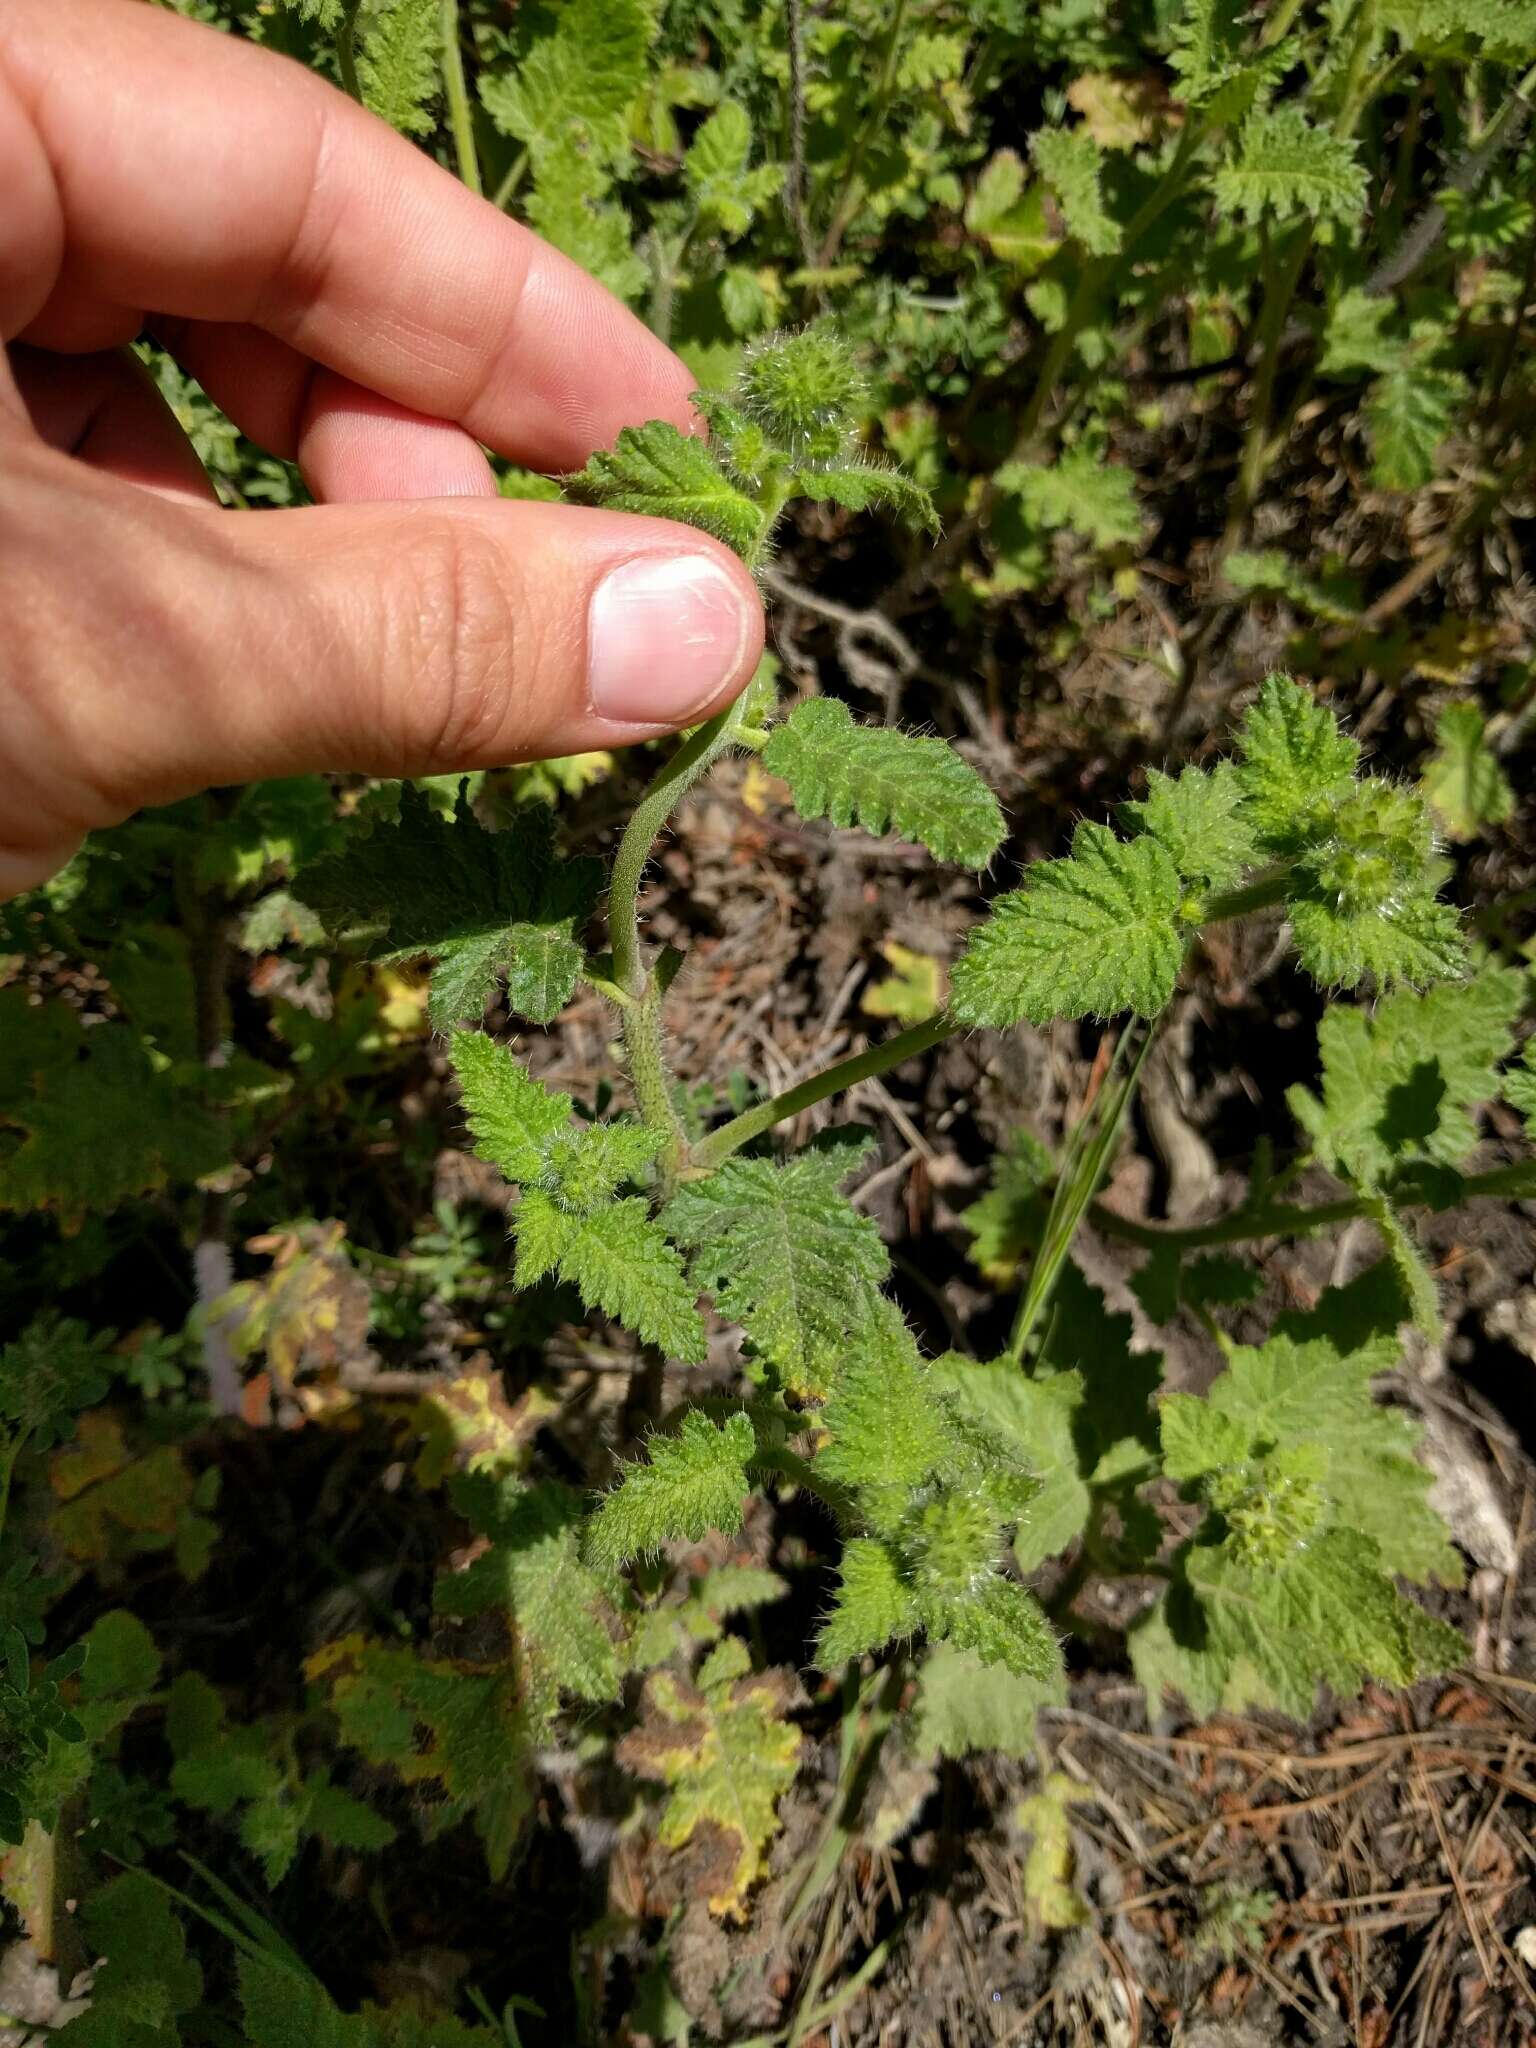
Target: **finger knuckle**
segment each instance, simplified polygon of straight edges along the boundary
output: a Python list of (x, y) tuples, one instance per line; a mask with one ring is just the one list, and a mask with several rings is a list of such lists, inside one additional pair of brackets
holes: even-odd
[(446, 520), (424, 528), (410, 548), (414, 575), (406, 580), (415, 613), (410, 627), (416, 645), (415, 668), (421, 687), (413, 693), (417, 723), (410, 737), (415, 753), (448, 767), (485, 761), (505, 723), (507, 700), (514, 672), (531, 658), (528, 625), (513, 588), (513, 574), (503, 547), (471, 521)]

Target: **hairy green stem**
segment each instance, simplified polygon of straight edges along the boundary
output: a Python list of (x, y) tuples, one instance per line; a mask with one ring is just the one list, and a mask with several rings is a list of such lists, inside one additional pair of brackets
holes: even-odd
[(698, 728), (664, 764), (638, 803), (621, 838), (611, 876), (608, 915), (615, 982), (636, 1001), (645, 994), (646, 972), (638, 922), (638, 890), (656, 841), (678, 803), (732, 741), (744, 712), (744, 695), (726, 710)]
[(1287, 898), (1291, 882), (1291, 871), (1287, 868), (1267, 876), (1261, 877), (1241, 887), (1214, 895), (1206, 900), (1200, 910), (1200, 924), (1226, 922), (1283, 903)]
[(883, 1073), (968, 1028), (944, 1011), (859, 1054), (850, 1056), (747, 1111), (717, 1129), (692, 1148), (691, 1164), (703, 1172), (713, 1171), (730, 1156), (773, 1127), (825, 1099)]
[(468, 96), (460, 37), (459, 0), (441, 0), (442, 65), (446, 98), (459, 178), (475, 195), (483, 196), (483, 185), (474, 130), (473, 110)]
[(674, 1101), (666, 1062), (660, 1013), (661, 991), (655, 977), (650, 978), (642, 994), (622, 1011), (621, 1029), (628, 1070), (643, 1123), (663, 1137), (658, 1159), (664, 1195), (671, 1195), (687, 1152), (687, 1138)]

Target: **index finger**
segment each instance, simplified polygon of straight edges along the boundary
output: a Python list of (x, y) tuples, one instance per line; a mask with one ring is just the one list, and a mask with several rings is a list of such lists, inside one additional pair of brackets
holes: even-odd
[(132, 336), (145, 313), (254, 325), (349, 379), (418, 412), (453, 421), (498, 452), (545, 469), (575, 467), (626, 424), (657, 416), (687, 427), (692, 380), (682, 363), (598, 283), (333, 88), (287, 59), (129, 0), (6, 0), (0, 52), (0, 180), (12, 194), (12, 215), (0, 253), (0, 336), (43, 339), (59, 309), (121, 319), (121, 335), (92, 333), (87, 346)]

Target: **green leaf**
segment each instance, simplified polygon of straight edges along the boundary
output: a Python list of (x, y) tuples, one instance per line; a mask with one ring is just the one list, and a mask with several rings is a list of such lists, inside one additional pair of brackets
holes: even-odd
[(1486, 744), (1484, 718), (1478, 706), (1468, 703), (1452, 703), (1442, 713), (1436, 729), (1436, 748), (1423, 769), (1421, 788), (1451, 839), (1464, 840), (1476, 837), (1483, 828), (1505, 822), (1512, 812), (1515, 794), (1495, 752)]
[(17, 1339), (0, 1349), (0, 1418), (37, 1451), (68, 1440), (74, 1433), (78, 1414), (107, 1396), (112, 1373), (102, 1355), (111, 1334), (90, 1332), (85, 1323), (46, 1311), (31, 1322)]
[(964, 224), (968, 232), (984, 239), (994, 256), (1024, 278), (1033, 274), (1055, 253), (1060, 239), (1051, 233), (1046, 217), (1043, 186), (1036, 184), (1026, 194), (1024, 162), (1012, 148), (996, 151), (978, 177), (964, 211)]
[(972, 1587), (964, 1599), (948, 1603), (938, 1612), (925, 1601), (922, 1614), (929, 1631), (959, 1649), (975, 1654), (985, 1665), (1002, 1667), (1015, 1677), (1038, 1687), (1059, 1683), (1062, 1667), (1060, 1645), (1038, 1603), (1021, 1587), (997, 1575)]
[[(34, 1011), (25, 986), (0, 991), (0, 1128), (0, 1175), (0, 1210), (53, 1212), (68, 1229), (88, 1214), (106, 1214), (135, 1198), (171, 1187), (181, 1189), (231, 1164), (231, 1132), (217, 1105), (217, 1074), (158, 1062), (135, 1029), (123, 1021), (104, 1022), (84, 1031), (76, 1015), (56, 1000)], [(135, 1104), (132, 1117), (121, 1114), (124, 1102)]]
[(940, 1404), (940, 1384), (920, 1359), (913, 1341), (893, 1309), (887, 1306), (885, 1336), (870, 1335), (847, 1357), (818, 1420), (829, 1438), (816, 1457), (817, 1474), (859, 1493), (861, 1512), (877, 1527), (893, 1528), (901, 1521), (929, 1477), (951, 1463), (956, 1447)]
[(1536, 1140), (1536, 1039), (1530, 1039), (1523, 1049), (1520, 1064), (1505, 1074), (1502, 1084), (1503, 1099), (1523, 1117), (1527, 1134)]
[(1002, 494), (1016, 500), (1029, 524), (1049, 532), (1064, 529), (1081, 534), (1097, 545), (1106, 548), (1139, 542), (1144, 526), (1132, 470), (1106, 461), (1085, 448), (1074, 448), (1047, 465), (1010, 460), (996, 471), (993, 483)]
[(602, 879), (602, 863), (590, 858), (569, 859), (556, 850), (554, 812), (539, 803), (518, 810), (504, 832), (485, 832), (461, 790), (452, 823), (442, 818), (422, 791), (408, 784), (401, 791), (398, 824), (379, 824), (353, 838), (340, 855), (304, 870), (301, 892), (332, 932), (365, 931), (373, 957), (392, 962), (427, 955), (435, 959), (430, 1006), (431, 1021), (441, 1030), (481, 1011), (505, 975), (510, 1006), (538, 1023), (553, 1020), (573, 993), (584, 958), (577, 937), (595, 905)]
[(81, 1678), (78, 1716), (92, 1741), (98, 1743), (128, 1719), (157, 1686), (163, 1659), (147, 1627), (134, 1615), (125, 1609), (114, 1609), (99, 1617), (84, 1638), (86, 1656)]
[(607, 167), (621, 165), (630, 157), (630, 114), (645, 85), (649, 50), (656, 31), (651, 9), (641, 0), (567, 0), (544, 18), (552, 24), (538, 35), (515, 73), (482, 77), (479, 95), (497, 127), (527, 147), (536, 166), (552, 151), (572, 147)]
[(1407, 356), (1396, 368), (1375, 380), (1365, 405), (1365, 420), (1373, 456), (1371, 479), (1379, 488), (1397, 491), (1417, 490), (1434, 479), (1440, 450), (1466, 409), (1469, 386), (1460, 372), (1436, 368), (1417, 358)]
[(633, 302), (649, 282), (649, 269), (635, 248), (635, 227), (623, 205), (613, 195), (612, 175), (601, 160), (575, 141), (566, 138), (537, 156), (534, 185), (522, 209), (527, 222), (539, 235), (601, 281), (615, 296)]
[(916, 1757), (939, 1755), (958, 1760), (972, 1754), (999, 1754), (1028, 1760), (1036, 1754), (1035, 1718), (1040, 1708), (1066, 1704), (1068, 1695), (1064, 1666), (1040, 1680), (1019, 1679), (1002, 1665), (984, 1663), (974, 1652), (959, 1649), (952, 1643), (937, 1643), (929, 1648), (920, 1667), (918, 1694), (907, 1715), (908, 1745)]
[[(1228, 1467), (1259, 1466), (1271, 1451), (1306, 1446), (1315, 1463), (1312, 1474), (1332, 1505), (1332, 1519), (1371, 1536), (1380, 1551), (1382, 1568), (1421, 1581), (1461, 1584), (1462, 1567), (1439, 1518), (1427, 1503), (1433, 1475), (1413, 1456), (1422, 1431), (1408, 1412), (1383, 1406), (1371, 1394), (1374, 1380), (1397, 1364), (1402, 1346), (1390, 1331), (1353, 1346), (1326, 1334), (1303, 1340), (1278, 1330), (1260, 1348), (1232, 1347), (1227, 1367), (1204, 1397), (1176, 1394), (1164, 1398), (1159, 1411), (1168, 1476), (1187, 1482), (1202, 1481)], [(1327, 1325), (1329, 1314), (1326, 1295), (1315, 1313), (1317, 1324)]]
[(939, 1361), (933, 1372), (962, 1415), (985, 1425), (1010, 1446), (1041, 1484), (1015, 1531), (1012, 1546), (1018, 1568), (1027, 1573), (1067, 1549), (1085, 1528), (1091, 1503), (1079, 1441), (1085, 1382), (1077, 1371), (1059, 1371), (1032, 1378), (1008, 1359), (982, 1364), (952, 1354)]
[(58, 2031), (56, 2040), (66, 2048), (157, 2048), (180, 2040), (176, 2021), (199, 2006), (204, 1988), (201, 1967), (189, 1956), (185, 1933), (162, 1888), (136, 1871), (113, 1879), (86, 1901), (82, 1913), (91, 1954), (105, 1958), (92, 1983), (90, 2009)]
[(568, 480), (568, 488), (584, 501), (620, 510), (680, 521), (710, 533), (745, 558), (753, 553), (763, 533), (763, 515), (757, 504), (728, 480), (706, 442), (685, 436), (667, 422), (652, 421), (641, 427), (622, 429), (612, 451), (596, 450), (584, 469)]
[(436, 124), (428, 109), (438, 90), (442, 12), (438, 0), (384, 0), (371, 15), (359, 49), (358, 70), (365, 105), (404, 135), (429, 135)]
[(1332, 623), (1351, 623), (1359, 617), (1361, 599), (1358, 579), (1341, 571), (1331, 571), (1320, 577), (1307, 574), (1297, 562), (1277, 548), (1253, 551), (1236, 551), (1226, 557), (1220, 572), (1233, 589), (1243, 594), (1259, 591), (1279, 593), (1304, 612)]
[(724, 1638), (708, 1656), (693, 1684), (665, 1671), (647, 1679), (642, 1724), (618, 1744), (618, 1759), (638, 1776), (664, 1784), (670, 1793), (656, 1833), (663, 1846), (682, 1849), (702, 1826), (721, 1831), (736, 1850), (734, 1865), (708, 1901), (712, 1913), (738, 1915), (747, 1893), (763, 1872), (766, 1848), (778, 1829), (778, 1802), (797, 1776), (800, 1748), (799, 1733), (783, 1719), (789, 1692), (780, 1673), (751, 1674), (748, 1652), (737, 1638)]
[(512, 1219), (517, 1248), (516, 1284), (524, 1289), (553, 1272), (576, 1288), (587, 1308), (599, 1308), (672, 1357), (696, 1364), (706, 1355), (705, 1331), (681, 1259), (640, 1197), (626, 1197), (588, 1215), (573, 1213), (542, 1187), (527, 1186)]
[(578, 1542), (585, 1521), (579, 1498), (551, 1482), (529, 1487), (512, 1477), (483, 1472), (459, 1475), (451, 1485), (454, 1503), (488, 1544), (462, 1571), (437, 1577), (433, 1605), (440, 1614), (469, 1617), (500, 1610), (511, 1632), (529, 1720), (534, 1733), (549, 1725), (563, 1694), (597, 1705), (618, 1696), (619, 1663), (610, 1623), (612, 1600), (606, 1583), (582, 1559)]
[(397, 1830), (369, 1805), (329, 1782), (324, 1773), (316, 1773), (306, 1780), (300, 1796), (306, 1830), (331, 1846), (377, 1854), (397, 1840)]
[(855, 512), (876, 508), (890, 511), (904, 521), (937, 535), (940, 528), (938, 513), (928, 492), (899, 470), (867, 462), (844, 461), (824, 468), (795, 470), (792, 481), (795, 494), (815, 500), (835, 502)]
[(1257, 222), (1267, 217), (1280, 224), (1302, 219), (1357, 224), (1368, 203), (1367, 177), (1355, 144), (1311, 123), (1301, 105), (1290, 104), (1254, 109), (1243, 123), (1234, 159), (1217, 170), (1212, 185), (1219, 211), (1241, 221)]
[(1154, 838), (1167, 850), (1181, 879), (1191, 885), (1216, 890), (1232, 888), (1258, 858), (1257, 836), (1246, 810), (1246, 796), (1235, 765), (1223, 761), (1210, 770), (1187, 766), (1176, 778), (1155, 769), (1148, 771), (1148, 797), (1121, 805), (1122, 821), (1131, 829)]
[(1469, 980), (1420, 994), (1399, 990), (1370, 1009), (1332, 1006), (1320, 1022), (1318, 1036), (1323, 1071), (1320, 1095), (1296, 1085), (1286, 1095), (1289, 1106), (1308, 1136), (1317, 1159), (1341, 1176), (1367, 1188), (1380, 1185), (1411, 1161), (1424, 1158), (1446, 1166), (1462, 1165), (1478, 1139), (1472, 1110), (1498, 1096), (1498, 1067), (1508, 1054), (1524, 996), (1520, 972), (1486, 963)]
[(1325, 347), (1318, 366), (1323, 376), (1348, 377), (1361, 372), (1392, 371), (1402, 362), (1407, 343), (1387, 330), (1397, 319), (1397, 306), (1392, 296), (1373, 297), (1361, 287), (1342, 291), (1329, 310), (1325, 332)]
[(790, 1387), (806, 1393), (824, 1384), (853, 1332), (876, 1317), (878, 1293), (890, 1265), (876, 1224), (852, 1208), (838, 1189), (869, 1152), (868, 1134), (855, 1131), (837, 1142), (807, 1149), (786, 1161), (734, 1158), (706, 1179), (683, 1185), (662, 1215), (663, 1228), (689, 1255), (694, 1284), (713, 1293), (719, 1315), (740, 1323), (760, 1354)]
[(1294, 1547), (1282, 1560), (1247, 1561), (1226, 1544), (1192, 1548), (1185, 1557), (1185, 1576), (1149, 1620), (1130, 1634), (1133, 1667), (1154, 1700), (1165, 1688), (1181, 1692), (1198, 1715), (1269, 1706), (1300, 1719), (1310, 1714), (1320, 1680), (1348, 1698), (1371, 1677), (1397, 1686), (1454, 1666), (1466, 1653), (1459, 1634), (1396, 1591), (1371, 1537), (1346, 1527), (1330, 1527)]
[(839, 1568), (839, 1583), (832, 1607), (819, 1630), (814, 1661), (824, 1671), (835, 1671), (850, 1659), (884, 1647), (889, 1641), (908, 1638), (922, 1626), (916, 1591), (907, 1579), (900, 1557), (884, 1543), (874, 1538), (857, 1537), (845, 1542)]
[(734, 1532), (741, 1524), (743, 1502), (751, 1487), (745, 1469), (757, 1446), (748, 1416), (739, 1412), (717, 1427), (699, 1410), (687, 1412), (675, 1437), (652, 1435), (647, 1444), (647, 1463), (626, 1466), (618, 1485), (604, 1497), (587, 1530), (587, 1549), (595, 1561), (612, 1566), (655, 1553), (671, 1540), (698, 1541), (713, 1531)]
[(1185, 942), (1179, 919), (1183, 896), (1173, 861), (1160, 843), (1148, 836), (1124, 843), (1105, 827), (1083, 821), (1076, 829), (1071, 857), (1037, 863), (1026, 872), (1022, 888), (995, 901), (990, 918), (975, 930), (952, 976), (954, 1012), (964, 1024), (1006, 1026), (1025, 1018), (1040, 1024), (1057, 1017), (1112, 1016), (1128, 1010), (1147, 1018), (1156, 1015), (1171, 997), (1183, 959)]
[(746, 232), (759, 208), (776, 195), (783, 175), (779, 167), (768, 165), (751, 170), (752, 134), (750, 115), (737, 101), (722, 101), (695, 133), (684, 162), (684, 177), (705, 226), (715, 225), (728, 236), (738, 236)]
[(1085, 129), (1040, 131), (1031, 138), (1030, 147), (1035, 166), (1056, 199), (1069, 232), (1091, 256), (1108, 256), (1120, 248), (1121, 232), (1118, 223), (1104, 210), (1100, 186), (1102, 155), (1097, 144)]
[(1286, 674), (1267, 676), (1238, 733), (1241, 759), (1237, 772), (1251, 819), (1263, 842), (1277, 852), (1290, 852), (1331, 817), (1333, 808), (1352, 789), (1359, 753), (1358, 744), (1341, 731), (1333, 714)]
[(1004, 1287), (1015, 1278), (1021, 1258), (1036, 1244), (1046, 1216), (1045, 1196), (1055, 1176), (1055, 1164), (1048, 1150), (1027, 1130), (1013, 1132), (1005, 1150), (994, 1155), (989, 1167), (990, 1186), (985, 1194), (959, 1214), (959, 1222), (972, 1239), (968, 1257), (985, 1278)]
[(1325, 988), (1353, 989), (1369, 978), (1385, 988), (1397, 983), (1418, 986), (1452, 978), (1464, 971), (1466, 955), (1460, 920), (1455, 908), (1429, 897), (1414, 895), (1363, 914), (1340, 908), (1323, 897), (1290, 902), (1289, 916), (1298, 956), (1309, 974)]
[(461, 1087), (468, 1126), (475, 1141), (475, 1155), (495, 1165), (511, 1182), (536, 1182), (545, 1174), (552, 1143), (571, 1126), (572, 1102), (568, 1095), (549, 1091), (533, 1079), (509, 1049), (479, 1031), (455, 1031), (449, 1043), (449, 1058)]
[(940, 859), (975, 868), (985, 867), (1002, 841), (1004, 826), (999, 803), (974, 769), (940, 739), (915, 737), (886, 728), (858, 726), (842, 700), (823, 697), (804, 701), (771, 734), (763, 754), (765, 768), (789, 782), (797, 810), (807, 818), (827, 817), (842, 829), (856, 824), (873, 833), (894, 832), (923, 844)]

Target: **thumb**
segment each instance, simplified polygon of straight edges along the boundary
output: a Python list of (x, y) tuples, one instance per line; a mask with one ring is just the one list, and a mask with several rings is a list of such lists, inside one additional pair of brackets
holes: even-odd
[(545, 503), (463, 498), (234, 514), (137, 490), (40, 447), (11, 443), (0, 482), (0, 559), (14, 626), (0, 660), (0, 896), (33, 887), (65, 862), (86, 832), (209, 786), (324, 769), (412, 776), (626, 744), (701, 720), (740, 692), (761, 654), (763, 623), (756, 587), (738, 559), (706, 535), (665, 521)]

